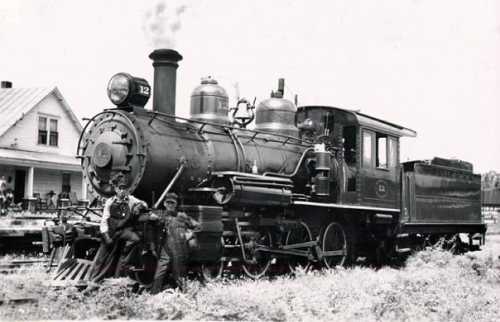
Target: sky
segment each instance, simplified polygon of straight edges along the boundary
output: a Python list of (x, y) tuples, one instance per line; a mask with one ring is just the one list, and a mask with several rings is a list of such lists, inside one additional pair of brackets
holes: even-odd
[[(417, 131), (417, 138), (404, 138), (401, 143), (401, 160), (428, 159), (436, 156), (466, 160), (474, 164), (475, 172), (500, 171), (500, 2), (493, 0), (471, 1), (447, 0), (317, 1), (295, 0), (251, 1), (235, 0), (151, 1), (109, 0), (105, 1), (33, 0), (0, 1), (0, 79), (12, 81), (15, 87), (38, 87), (57, 86), (78, 117), (90, 117), (105, 108), (113, 107), (106, 96), (107, 81), (117, 72), (126, 72), (146, 79), (153, 85), (153, 69), (148, 54), (157, 46), (171, 46), (183, 55), (177, 74), (177, 115), (188, 116), (191, 91), (199, 84), (201, 77), (211, 75), (228, 91), (231, 106), (237, 95), (234, 84), (238, 84), (240, 96), (260, 101), (269, 97), (270, 91), (276, 88), (279, 76), (286, 80), (285, 97), (291, 99), (297, 93), (300, 105), (319, 104), (359, 110), (367, 114), (399, 124)], [(159, 12), (159, 3), (166, 4), (165, 10)]]

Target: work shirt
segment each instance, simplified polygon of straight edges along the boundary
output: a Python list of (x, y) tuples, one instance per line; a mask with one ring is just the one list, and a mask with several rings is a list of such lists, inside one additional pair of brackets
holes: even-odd
[[(101, 219), (100, 228), (101, 234), (108, 233), (110, 229), (109, 225), (109, 221), (111, 217), (111, 208), (113, 204), (118, 203), (125, 203), (128, 207), (128, 213), (132, 210), (134, 206), (141, 203), (147, 208), (147, 204), (143, 201), (131, 195), (124, 198), (124, 200), (120, 200), (115, 196), (108, 199), (105, 203), (103, 211), (103, 215)], [(123, 220), (129, 214), (124, 212), (124, 213), (118, 215), (122, 217)], [(120, 218), (116, 218), (116, 214), (115, 213), (115, 220)]]

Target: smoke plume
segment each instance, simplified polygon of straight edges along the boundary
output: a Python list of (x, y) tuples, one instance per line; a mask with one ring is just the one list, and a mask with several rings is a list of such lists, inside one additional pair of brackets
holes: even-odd
[(164, 48), (175, 49), (176, 43), (175, 35), (181, 29), (181, 16), (188, 8), (187, 1), (180, 0), (176, 1), (159, 0), (155, 2), (151, 9), (146, 12), (144, 19), (143, 28), (146, 36), (154, 48)]

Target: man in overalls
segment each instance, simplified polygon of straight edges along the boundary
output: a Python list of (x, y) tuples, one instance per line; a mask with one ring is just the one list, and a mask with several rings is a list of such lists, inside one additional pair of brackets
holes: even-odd
[(120, 177), (113, 181), (113, 185), (115, 190), (115, 195), (107, 200), (104, 206), (102, 219), (100, 225), (100, 231), (102, 235), (104, 243), (110, 248), (115, 243), (122, 247), (117, 250), (120, 254), (118, 262), (116, 266), (115, 277), (119, 277), (123, 274), (125, 266), (129, 261), (130, 253), (132, 249), (140, 240), (139, 236), (134, 230), (134, 225), (138, 218), (142, 209), (147, 209), (147, 203), (129, 194), (126, 177)]
[(152, 295), (158, 293), (163, 290), (167, 273), (171, 272), (171, 282), (172, 286), (182, 287), (182, 280), (185, 276), (186, 272), (186, 266), (188, 261), (189, 243), (194, 241), (192, 237), (193, 230), (199, 226), (198, 222), (190, 217), (184, 212), (177, 211), (178, 197), (176, 193), (168, 193), (165, 198), (164, 202), (165, 210), (162, 222), (164, 229), (164, 236), (160, 246), (158, 262), (151, 291)]

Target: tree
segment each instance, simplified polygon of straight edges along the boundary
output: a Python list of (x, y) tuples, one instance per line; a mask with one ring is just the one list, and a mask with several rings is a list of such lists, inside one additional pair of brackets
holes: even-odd
[(492, 170), (490, 170), (490, 171), (484, 174), (482, 174), (481, 179), (481, 185), (483, 190), (498, 189), (500, 189), (500, 173), (498, 173)]

